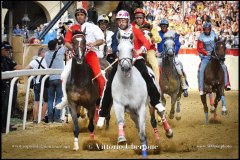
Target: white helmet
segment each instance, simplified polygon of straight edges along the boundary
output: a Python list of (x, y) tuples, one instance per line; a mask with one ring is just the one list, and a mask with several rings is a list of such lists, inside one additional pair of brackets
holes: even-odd
[(107, 15), (103, 14), (99, 16), (97, 22), (98, 24), (100, 20), (101, 21), (102, 20), (103, 21), (107, 21), (109, 24), (109, 19)]
[(129, 13), (125, 10), (121, 10), (117, 13), (116, 18), (116, 19), (121, 18), (125, 18), (129, 20), (130, 20), (130, 18)]

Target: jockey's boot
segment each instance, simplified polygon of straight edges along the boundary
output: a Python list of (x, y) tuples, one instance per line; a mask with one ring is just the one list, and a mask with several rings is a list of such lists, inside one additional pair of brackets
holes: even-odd
[(67, 106), (68, 102), (66, 98), (64, 97), (63, 97), (61, 102), (55, 106), (57, 109), (62, 109)]
[(188, 97), (188, 90), (187, 92), (188, 87), (187, 82), (184, 76), (182, 75), (180, 76), (182, 88), (183, 89), (183, 93), (184, 97)]
[(165, 107), (161, 104), (163, 103), (158, 103), (155, 107), (156, 110), (157, 108), (157, 111), (161, 113), (161, 112), (165, 111)]

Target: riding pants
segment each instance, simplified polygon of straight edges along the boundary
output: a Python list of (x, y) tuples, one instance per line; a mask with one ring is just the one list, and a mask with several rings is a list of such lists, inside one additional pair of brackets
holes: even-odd
[[(97, 55), (94, 51), (90, 51), (86, 54), (85, 58), (87, 63), (88, 63), (92, 70), (94, 75), (94, 77), (98, 75), (100, 73), (101, 73), (100, 65)], [(105, 80), (102, 74), (101, 74), (96, 78), (99, 84), (99, 94), (101, 98), (102, 96), (105, 84)]]
[(182, 89), (184, 90), (188, 89), (187, 81), (185, 76), (187, 75), (185, 74), (184, 73), (183, 66), (181, 62), (179, 60), (177, 56), (175, 56), (175, 64), (174, 62), (175, 66), (176, 70), (177, 70), (178, 74), (180, 77)]
[(221, 63), (222, 69), (223, 67), (224, 75), (224, 79), (225, 87), (228, 86), (230, 86), (229, 74), (227, 68), (227, 66), (223, 63)]
[(204, 56), (200, 55), (201, 61), (200, 66), (198, 72), (198, 81), (199, 91), (203, 91), (204, 76), (204, 72), (207, 65), (210, 60), (210, 57), (208, 56)]
[(155, 75), (155, 80), (158, 85), (159, 83), (159, 70), (158, 63), (155, 53), (156, 52), (152, 49), (147, 51), (147, 55), (146, 58), (148, 63), (150, 64)]
[[(150, 95), (150, 104), (153, 106), (155, 106), (160, 103), (160, 94), (153, 80), (150, 76), (147, 69), (144, 59), (140, 59), (135, 61), (134, 66), (138, 69), (145, 81), (147, 86), (148, 92), (149, 97)], [(102, 99), (100, 103), (101, 109), (99, 113), (99, 116), (101, 117), (105, 117), (110, 113), (108, 113), (110, 105), (111, 105), (112, 98), (111, 89), (112, 82), (115, 74), (117, 70), (117, 62), (113, 67), (109, 74), (108, 80), (104, 89), (104, 91)]]

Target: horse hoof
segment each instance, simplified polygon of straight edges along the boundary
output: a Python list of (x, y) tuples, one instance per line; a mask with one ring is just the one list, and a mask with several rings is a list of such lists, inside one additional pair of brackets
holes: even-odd
[(170, 114), (169, 117), (171, 119), (175, 118), (174, 117), (174, 114)]
[(177, 116), (176, 119), (177, 120), (181, 120), (181, 116)]
[(73, 150), (75, 151), (79, 150), (79, 146), (74, 144)]
[(226, 111), (222, 111), (222, 115), (227, 115), (229, 113)]
[(118, 139), (118, 145), (122, 145), (126, 144), (126, 138), (123, 136), (119, 136)]
[(213, 105), (210, 109), (210, 112), (213, 113), (215, 112), (215, 107)]
[(164, 134), (168, 137), (166, 138), (172, 138), (173, 137), (173, 133), (172, 129), (170, 129)]

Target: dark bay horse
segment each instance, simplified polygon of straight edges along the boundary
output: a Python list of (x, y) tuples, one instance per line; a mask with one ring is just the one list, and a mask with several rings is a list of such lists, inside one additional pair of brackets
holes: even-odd
[[(220, 100), (222, 101), (222, 115), (226, 115), (227, 114), (227, 110), (226, 105), (224, 93), (224, 73), (223, 69), (221, 65), (225, 59), (226, 50), (225, 41), (219, 41), (217, 42), (216, 43), (215, 48), (211, 55), (211, 58), (207, 65), (205, 69), (204, 76), (204, 90), (205, 94), (201, 96), (201, 100), (204, 107), (205, 118), (205, 122), (208, 123), (208, 108), (206, 100), (206, 93), (209, 93), (211, 109), (211, 113), (213, 113), (213, 119), (212, 117), (213, 122), (217, 122), (217, 118), (216, 109)], [(212, 97), (212, 93), (216, 93), (216, 96), (214, 102), (213, 101)]]
[(82, 105), (86, 110), (87, 108), (87, 113), (89, 120), (88, 129), (90, 132), (90, 139), (89, 143), (93, 144), (98, 142), (94, 141), (94, 117), (96, 106), (96, 100), (98, 99), (99, 95), (99, 85), (96, 79), (93, 80), (94, 76), (92, 71), (90, 67), (86, 62), (85, 57), (86, 48), (85, 29), (84, 32), (77, 31), (73, 33), (73, 38), (72, 42), (75, 54), (74, 55), (72, 59), (72, 66), (70, 74), (67, 81), (66, 87), (66, 91), (68, 96), (68, 100), (70, 108), (71, 115), (73, 120), (74, 128), (74, 150), (78, 150), (79, 149), (78, 140), (79, 131), (78, 120), (79, 115), (80, 117), (80, 111)]
[(181, 119), (180, 112), (180, 100), (182, 92), (182, 89), (180, 83), (180, 79), (178, 75), (177, 71), (174, 64), (175, 48), (175, 44), (174, 39), (169, 37), (165, 37), (164, 48), (164, 52), (162, 56), (162, 65), (158, 68), (160, 68), (160, 79), (159, 83), (161, 92), (161, 100), (164, 106), (166, 105), (166, 98), (165, 100), (164, 94), (168, 94), (171, 98), (171, 108), (169, 118), (172, 119), (174, 118), (175, 110), (175, 106), (177, 101), (177, 105), (176, 110), (177, 114), (176, 119), (179, 120)]

